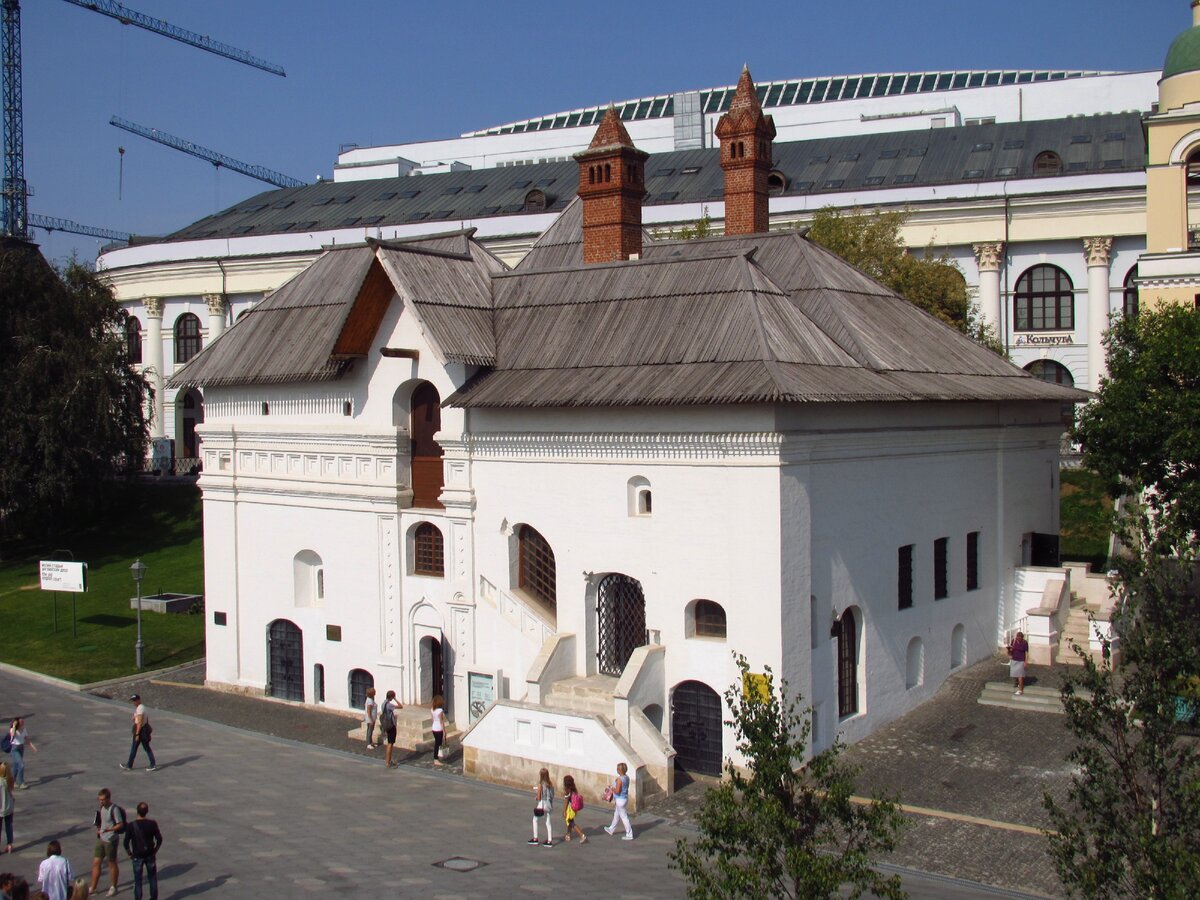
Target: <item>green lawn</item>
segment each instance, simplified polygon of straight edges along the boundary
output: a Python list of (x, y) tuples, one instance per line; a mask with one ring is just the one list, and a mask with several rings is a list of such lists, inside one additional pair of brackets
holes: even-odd
[[(203, 594), (203, 562), (200, 494), (194, 485), (137, 484), (129, 486), (108, 509), (103, 524), (58, 535), (45, 541), (0, 544), (0, 661), (81, 683), (97, 681), (135, 673), (136, 612), (128, 604), (136, 590), (129, 567), (139, 556), (147, 567), (142, 595), (164, 592)], [(196, 659), (204, 655), (204, 615), (143, 613), (142, 622), (146, 669), (160, 668)], [(39, 559), (71, 559), (62, 549), (70, 550), (75, 560), (89, 563), (87, 593), (57, 595), (58, 631), (54, 630), (54, 594), (39, 590)], [(72, 637), (72, 597), (76, 604), (77, 637)]]
[(1106, 567), (1113, 501), (1106, 494), (1104, 481), (1093, 472), (1083, 469), (1064, 469), (1061, 473), (1060, 506), (1060, 556), (1065, 561), (1092, 562), (1094, 572), (1103, 572)]

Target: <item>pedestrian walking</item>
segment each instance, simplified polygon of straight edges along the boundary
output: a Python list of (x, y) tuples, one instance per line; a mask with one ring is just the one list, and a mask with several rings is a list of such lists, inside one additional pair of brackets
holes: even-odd
[(131, 857), (134, 876), (133, 900), (142, 900), (142, 887), (143, 871), (145, 872), (149, 889), (149, 900), (158, 900), (158, 889), (156, 855), (163, 842), (162, 836), (156, 821), (148, 818), (149, 806), (145, 801), (138, 803), (136, 809), (137, 818), (126, 828), (123, 842), (126, 853)]
[(23, 877), (17, 876), (13, 876), (10, 892), (11, 900), (30, 900), (31, 895), (29, 883)]
[(95, 894), (100, 880), (103, 863), (107, 862), (110, 879), (110, 886), (106, 896), (116, 896), (119, 876), (118, 845), (127, 823), (125, 810), (112, 802), (111, 790), (103, 787), (98, 794), (98, 807), (94, 819), (97, 837), (93, 858), (89, 894)]
[(569, 843), (572, 839), (572, 829), (578, 834), (580, 843), (587, 843), (588, 839), (581, 827), (576, 824), (576, 816), (583, 808), (583, 799), (576, 786), (573, 776), (568, 774), (563, 778), (564, 800), (565, 840)]
[(130, 702), (134, 704), (134, 710), (132, 718), (132, 741), (127, 762), (119, 767), (125, 770), (133, 769), (135, 757), (139, 746), (143, 748), (148, 759), (149, 763), (147, 771), (152, 772), (157, 770), (156, 759), (151, 747), (152, 727), (147, 715), (146, 710), (138, 693), (130, 696)]
[(1014, 681), (1014, 695), (1023, 695), (1026, 673), (1026, 661), (1029, 645), (1022, 632), (1018, 631), (1007, 649), (1010, 659), (1010, 676)]
[(394, 690), (389, 690), (382, 705), (379, 719), (381, 728), (384, 732), (387, 743), (385, 750), (385, 757), (386, 767), (390, 768), (400, 765), (392, 760), (397, 731), (396, 710), (403, 708), (397, 698)]
[(0, 825), (2, 823), (5, 846), (4, 852), (11, 854), (13, 850), (13, 818), (15, 806), (14, 791), (15, 781), (8, 764), (0, 761)]
[(443, 745), (445, 736), (445, 722), (444, 699), (440, 694), (435, 695), (431, 703), (432, 729), (434, 744), (433, 759), (434, 765), (441, 766), (441, 749)]
[(627, 774), (627, 765), (622, 762), (617, 765), (617, 776), (609, 787), (614, 805), (614, 811), (612, 823), (604, 829), (609, 835), (614, 835), (618, 822), (622, 823), (625, 829), (624, 840), (634, 840), (633, 831), (627, 811), (628, 795), (630, 780)]
[(51, 900), (69, 900), (72, 893), (72, 883), (74, 876), (69, 861), (63, 856), (60, 841), (53, 840), (48, 843), (45, 859), (40, 863), (37, 878), (40, 890)]
[(12, 764), (12, 771), (17, 789), (26, 789), (24, 754), (26, 747), (35, 752), (39, 752), (27, 734), (24, 717), (17, 717), (11, 723), (8, 735), (11, 746), (10, 757)]
[(376, 724), (378, 709), (378, 705), (375, 699), (376, 692), (374, 687), (368, 687), (366, 693), (366, 699), (364, 705), (364, 721), (366, 725), (366, 750), (373, 750), (377, 748), (374, 742), (374, 731)]
[(546, 835), (545, 840), (540, 842), (542, 846), (549, 847), (553, 846), (551, 813), (553, 808), (554, 794), (554, 788), (549, 775), (548, 769), (542, 768), (539, 774), (539, 781), (535, 791), (535, 804), (532, 821), (532, 839), (527, 843), (534, 845), (539, 844), (538, 833), (538, 821), (544, 822)]

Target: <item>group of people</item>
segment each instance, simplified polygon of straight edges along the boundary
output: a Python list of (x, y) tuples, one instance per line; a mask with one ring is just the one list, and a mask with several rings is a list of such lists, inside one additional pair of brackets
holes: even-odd
[[(552, 816), (555, 799), (555, 789), (547, 768), (542, 768), (539, 773), (539, 781), (534, 792), (535, 802), (532, 821), (532, 836), (527, 844), (548, 847), (554, 846)], [(605, 801), (614, 803), (612, 823), (602, 830), (614, 836), (619, 822), (624, 828), (623, 840), (631, 841), (635, 838), (627, 810), (630, 780), (626, 763), (617, 764), (615, 779), (605, 787), (603, 796)], [(563, 812), (565, 831), (565, 842), (571, 842), (573, 834), (577, 835), (580, 843), (588, 843), (588, 838), (576, 821), (578, 813), (584, 808), (583, 798), (572, 775), (566, 774), (563, 778)], [(539, 823), (544, 823), (545, 839), (539, 839)]]
[[(105, 867), (109, 876), (108, 896), (115, 896), (118, 889), (120, 847), (131, 860), (134, 873), (133, 900), (142, 900), (144, 879), (149, 887), (149, 900), (158, 900), (156, 855), (163, 841), (159, 826), (149, 815), (149, 804), (140, 801), (136, 807), (136, 819), (129, 821), (124, 809), (114, 802), (109, 787), (99, 790), (93, 822), (96, 832), (90, 877), (76, 877), (59, 840), (50, 841), (37, 873), (36, 887), (20, 876), (6, 872), (0, 873), (0, 900), (82, 900), (96, 893)], [(6, 854), (13, 853), (14, 790), (28, 788), (24, 778), (24, 749), (38, 750), (28, 738), (23, 717), (12, 721), (3, 745), (10, 755), (9, 762), (0, 761), (0, 815)], [(134, 705), (132, 728), (133, 739), (127, 762), (120, 765), (120, 769), (132, 769), (139, 747), (145, 751), (149, 764), (147, 772), (158, 768), (150, 744), (152, 728), (140, 696), (136, 694), (129, 699)]]
[[(396, 768), (400, 763), (392, 760), (397, 734), (396, 711), (403, 708), (394, 690), (389, 690), (382, 705), (377, 703), (375, 687), (369, 687), (366, 692), (364, 707), (364, 720), (366, 731), (366, 749), (370, 751), (376, 750), (375, 729), (378, 724), (380, 731), (380, 743), (385, 743), (385, 763), (387, 768)], [(444, 699), (441, 694), (433, 696), (430, 706), (432, 723), (431, 728), (434, 742), (433, 761), (434, 766), (443, 766), (442, 757), (446, 726)]]

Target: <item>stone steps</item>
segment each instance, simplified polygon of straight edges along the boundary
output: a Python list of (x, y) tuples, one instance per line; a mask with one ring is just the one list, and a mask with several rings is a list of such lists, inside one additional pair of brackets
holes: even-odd
[[(428, 708), (422, 707), (407, 706), (396, 711), (397, 729), (396, 742), (398, 746), (422, 752), (432, 751), (433, 745), (432, 717)], [(451, 722), (447, 722), (444, 746), (448, 748), (456, 746), (461, 739), (462, 731)], [(361, 722), (347, 732), (350, 739), (365, 742), (366, 736), (366, 724)], [(381, 729), (376, 725), (375, 738), (377, 744), (383, 743)]]
[(1094, 610), (1081, 603), (1072, 605), (1069, 615), (1060, 632), (1057, 658), (1058, 662), (1070, 665), (1082, 665), (1082, 660), (1072, 647), (1072, 641), (1084, 649), (1088, 648), (1092, 632), (1092, 624), (1088, 617), (1089, 613), (1094, 614)]
[(1022, 695), (1015, 695), (1011, 680), (1002, 682), (987, 682), (977, 702), (983, 705), (998, 706), (1029, 711), (1063, 713), (1061, 698), (1057, 689), (1027, 684)]
[(549, 708), (591, 715), (598, 715), (611, 722), (613, 714), (613, 695), (619, 679), (611, 676), (593, 675), (585, 677), (572, 677), (554, 682), (542, 698), (542, 705)]

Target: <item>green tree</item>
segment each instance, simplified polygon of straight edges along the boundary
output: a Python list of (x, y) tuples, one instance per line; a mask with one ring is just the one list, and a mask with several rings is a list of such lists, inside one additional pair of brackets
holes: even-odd
[(905, 823), (895, 800), (876, 796), (864, 804), (854, 800), (856, 769), (841, 760), (841, 741), (804, 762), (810, 734), (810, 709), (802, 708), (800, 696), (790, 696), (785, 681), (777, 690), (769, 667), (764, 675), (751, 674), (746, 659), (740, 655), (735, 658), (742, 680), (725, 691), (740, 752), (747, 762), (744, 770), (726, 761), (726, 780), (706, 793), (699, 815), (700, 837), (693, 841), (678, 839), (670, 858), (687, 880), (690, 898), (740, 898), (753, 897), (822, 898), (838, 896), (843, 885), (849, 885), (849, 897), (857, 898), (868, 890), (881, 897), (904, 898), (898, 876), (885, 877), (871, 867), (873, 858), (894, 848)]
[(1102, 378), (1097, 398), (1082, 409), (1073, 434), (1083, 447), (1083, 462), (1106, 479), (1113, 497), (1129, 491), (1145, 494), (1145, 500), (1159, 517), (1172, 518), (1181, 529), (1200, 531), (1200, 383), (1200, 310), (1175, 305), (1115, 320), (1105, 337), (1108, 377)]
[(882, 211), (842, 210), (826, 206), (816, 213), (808, 232), (809, 238), (867, 273), (914, 304), (996, 352), (1004, 353), (992, 327), (983, 323), (957, 262), (946, 253), (936, 253), (928, 246), (920, 256), (909, 253), (899, 232), (910, 216), (907, 211)]
[(6, 240), (0, 247), (0, 332), (4, 343), (0, 358), (0, 516), (6, 534), (53, 530), (69, 512), (73, 520), (102, 506), (116, 472), (144, 458), (147, 426), (144, 404), (149, 385), (130, 363), (123, 339), (126, 317), (109, 290), (91, 271), (74, 261), (57, 273), (32, 245)]
[[(1069, 727), (1077, 741), (1067, 759), (1076, 767), (1065, 803), (1060, 805), (1048, 794), (1043, 798), (1055, 830), (1048, 832), (1051, 854), (1061, 881), (1071, 895), (1092, 898), (1144, 897), (1171, 900), (1193, 897), (1200, 880), (1200, 763), (1195, 738), (1183, 735), (1181, 718), (1193, 719), (1200, 704), (1200, 657), (1200, 611), (1194, 587), (1197, 557), (1193, 534), (1136, 513), (1125, 544), (1139, 549), (1119, 562), (1114, 646), (1106, 643), (1104, 658), (1098, 663), (1085, 655), (1082, 672), (1067, 677), (1061, 693)], [(1120, 663), (1113, 663), (1112, 646), (1119, 648)]]

